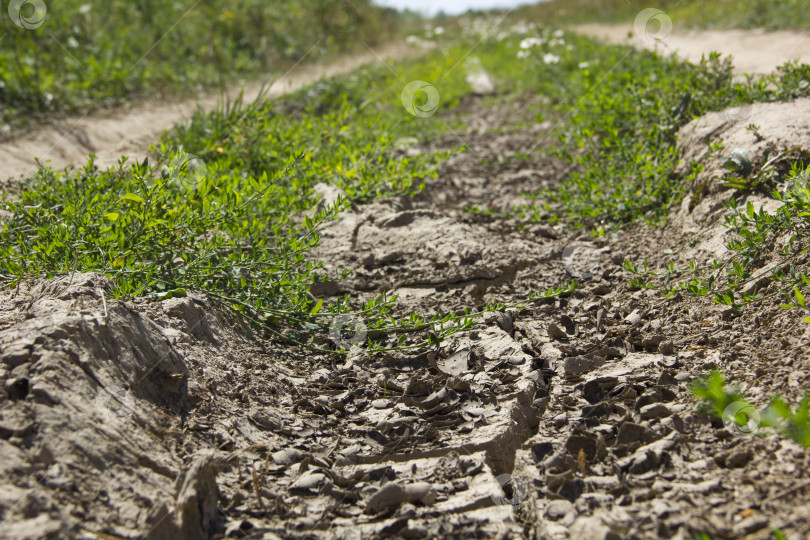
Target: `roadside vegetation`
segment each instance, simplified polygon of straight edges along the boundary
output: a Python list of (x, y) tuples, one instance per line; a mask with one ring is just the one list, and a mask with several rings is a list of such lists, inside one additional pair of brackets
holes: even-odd
[[(663, 295), (670, 297), (680, 293), (695, 297), (707, 297), (738, 312), (748, 306), (771, 298), (780, 301), (783, 308), (796, 308), (810, 312), (805, 295), (810, 289), (810, 273), (808, 269), (810, 242), (810, 192), (808, 188), (808, 169), (800, 162), (795, 162), (787, 175), (776, 175), (767, 183), (775, 186), (771, 195), (774, 200), (783, 203), (778, 210), (769, 212), (764, 207), (757, 210), (751, 201), (741, 204), (747, 190), (741, 191), (728, 201), (725, 225), (733, 235), (726, 245), (731, 255), (724, 259), (717, 259), (706, 265), (691, 264), (688, 268), (679, 268), (672, 262), (660, 271), (652, 271), (645, 260), (643, 267), (626, 260), (625, 268), (635, 275), (632, 283), (638, 288), (659, 289)], [(776, 257), (772, 260), (768, 257), (772, 253)], [(767, 294), (761, 293), (765, 289), (770, 289)], [(804, 321), (810, 323), (810, 315)], [(738, 164), (732, 166), (738, 171)]]
[[(372, 342), (370, 348), (427, 348), (447, 335), (472, 324), (473, 310), (430, 315), (411, 314), (401, 320), (390, 317), (395, 297), (384, 295), (360, 306), (346, 297), (328, 305), (309, 294), (313, 284), (342, 276), (325, 276), (306, 253), (318, 242), (318, 226), (333, 218), (347, 203), (416, 193), (446, 154), (426, 154), (411, 158), (396, 149), (398, 141), (451, 129), (447, 123), (409, 114), (402, 105), (402, 81), (445, 76), (442, 106), (451, 109), (470, 91), (462, 70), (452, 70), (467, 50), (459, 44), (446, 55), (397, 63), (392, 69), (372, 68), (319, 83), (280, 100), (226, 103), (214, 112), (196, 114), (188, 123), (167, 134), (154, 150), (158, 161), (129, 164), (123, 159), (117, 168), (101, 172), (91, 162), (80, 171), (57, 171), (43, 167), (26, 185), (19, 199), (4, 203), (10, 215), (0, 236), (0, 276), (9, 287), (21, 279), (67, 275), (76, 271), (99, 271), (116, 281), (112, 295), (122, 299), (151, 294), (157, 300), (201, 290), (276, 334), (298, 343), (327, 335), (336, 318), (343, 317), (343, 331), (386, 337), (394, 343)], [(347, 197), (319, 207), (318, 184), (338, 187)], [(573, 285), (566, 284), (550, 291), (527, 292), (527, 301), (569, 292)]]
[(721, 373), (714, 370), (711, 374), (695, 382), (692, 387), (692, 392), (701, 402), (701, 409), (722, 419), (729, 429), (743, 435), (757, 435), (764, 436), (773, 432), (777, 432), (810, 449), (810, 393), (805, 394), (799, 403), (794, 407), (778, 396), (772, 398), (768, 406), (761, 411), (753, 404), (745, 399), (736, 385), (727, 381)]
[[(523, 91), (545, 96), (544, 102), (530, 110), (534, 122), (551, 121), (554, 127), (524, 153), (537, 152), (559, 157), (574, 166), (574, 172), (552, 190), (526, 194), (531, 203), (504, 213), (508, 217), (520, 217), (534, 222), (541, 221), (550, 211), (553, 220), (564, 220), (573, 227), (586, 227), (595, 235), (602, 234), (611, 227), (641, 219), (654, 223), (666, 217), (673, 205), (680, 204), (685, 184), (701, 171), (701, 164), (693, 163), (687, 177), (678, 176), (674, 171), (680, 159), (676, 146), (676, 132), (683, 125), (707, 112), (755, 102), (784, 101), (810, 94), (810, 67), (787, 64), (778, 72), (759, 79), (734, 80), (729, 60), (713, 55), (698, 64), (684, 63), (651, 51), (639, 51), (626, 46), (604, 45), (576, 34), (547, 28), (538, 33), (528, 32), (500, 40), (498, 36), (490, 38), (480, 46), (482, 62), (497, 76), (507, 80), (522, 72), (517, 81)], [(472, 211), (494, 213), (495, 209), (477, 208)]]
[(678, 27), (717, 29), (739, 28), (794, 29), (810, 29), (810, 2), (806, 0), (714, 0), (710, 1), (692, 0), (661, 0), (653, 4), (634, 0), (552, 0), (517, 10), (519, 16), (554, 24), (570, 24), (590, 22), (631, 22), (642, 9), (653, 7), (664, 11)]
[(15, 2), (4, 3), (0, 31), (0, 123), (14, 125), (52, 115), (120, 104), (152, 96), (171, 97), (212, 87), (232, 86), (241, 80), (281, 73), (299, 61), (311, 61), (329, 54), (363, 47), (364, 42), (372, 45), (395, 38), (403, 20), (395, 11), (372, 6), (370, 0), (278, 0), (271, 2), (258, 0), (222, 1), (165, 0), (125, 1), (72, 0)]

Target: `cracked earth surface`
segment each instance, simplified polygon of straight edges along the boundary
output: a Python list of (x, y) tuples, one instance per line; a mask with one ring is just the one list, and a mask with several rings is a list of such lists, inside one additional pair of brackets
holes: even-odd
[[(543, 126), (488, 134), (484, 126), (509, 114), (472, 108), (466, 123), (477, 127), (402, 152), (443, 149), (462, 136), (474, 151), (452, 157), (419, 196), (354, 207), (325, 228), (314, 258), (325, 260), (329, 269), (355, 268), (350, 277), (312, 292), (323, 297), (347, 294), (362, 300), (386, 290), (399, 294), (401, 309), (428, 313), (449, 307), (482, 307), (487, 299), (520, 300), (530, 291), (578, 278), (582, 287), (561, 298), (530, 303), (524, 308), (484, 314), (476, 330), (451, 337), (439, 349), (415, 355), (392, 353), (369, 355), (354, 347), (345, 359), (306, 353), (267, 338), (201, 294), (157, 303), (103, 299), (109, 281), (91, 273), (25, 284), (2, 294), (0, 317), (0, 428), (3, 536), (13, 538), (92, 536), (170, 538), (230, 537), (237, 538), (670, 538), (699, 530), (720, 538), (766, 538), (777, 527), (796, 539), (810, 532), (808, 452), (779, 437), (744, 437), (727, 430), (721, 422), (697, 413), (686, 386), (713, 366), (746, 383), (753, 399), (763, 401), (776, 390), (794, 399), (808, 382), (807, 328), (799, 316), (770, 304), (736, 317), (707, 302), (632, 290), (622, 266), (624, 259), (716, 256), (722, 214), (716, 207), (729, 193), (714, 188), (696, 208), (678, 208), (665, 228), (635, 226), (601, 238), (465, 213), (466, 205), (505, 207), (529, 190), (552, 185), (568, 172), (563, 164), (548, 159), (516, 164), (503, 157), (541, 136)], [(701, 137), (744, 137), (744, 130), (718, 112), (683, 129), (684, 155), (697, 150)], [(769, 118), (786, 129), (775, 108), (807, 111), (806, 102), (757, 107), (755, 120), (767, 134)]]
[[(368, 299), (386, 290), (399, 294), (399, 310), (425, 313), (483, 306), (488, 300), (521, 301), (529, 292), (577, 279), (582, 286), (560, 298), (529, 303), (524, 308), (484, 314), (475, 330), (450, 337), (439, 349), (414, 355), (399, 352), (369, 355), (354, 347), (344, 358), (305, 352), (267, 337), (200, 293), (159, 302), (106, 300), (107, 279), (90, 273), (27, 283), (0, 294), (0, 513), (5, 538), (119, 537), (126, 538), (504, 538), (595, 539), (688, 537), (693, 530), (721, 538), (768, 538), (775, 527), (794, 539), (810, 535), (808, 452), (784, 438), (743, 436), (695, 410), (687, 384), (715, 366), (746, 385), (746, 394), (760, 406), (776, 391), (794, 401), (808, 385), (808, 328), (799, 315), (766, 303), (739, 316), (706, 301), (631, 289), (622, 261), (648, 259), (654, 264), (711, 259), (723, 250), (722, 203), (730, 195), (712, 183), (699, 204), (675, 209), (667, 227), (632, 226), (600, 238), (464, 212), (465, 207), (508, 208), (526, 192), (552, 187), (570, 172), (565, 164), (544, 157), (517, 163), (506, 156), (534, 143), (550, 126), (495, 130), (520, 113), (520, 103), (486, 109), (473, 100), (461, 112), (469, 129), (421, 145), (403, 144), (402, 153), (448, 149), (464, 139), (471, 151), (450, 158), (419, 196), (353, 207), (325, 228), (314, 256), (334, 271), (353, 268), (349, 278), (314, 289), (315, 296)], [(764, 141), (748, 141), (745, 127), (716, 112), (683, 128), (679, 138), (684, 157), (701, 152), (706, 139), (750, 146), (755, 158), (769, 145), (808, 145), (808, 101), (758, 106), (746, 112), (746, 122), (759, 124)], [(757, 205), (771, 204), (762, 197), (750, 196)], [(705, 181), (718, 171), (707, 166)]]

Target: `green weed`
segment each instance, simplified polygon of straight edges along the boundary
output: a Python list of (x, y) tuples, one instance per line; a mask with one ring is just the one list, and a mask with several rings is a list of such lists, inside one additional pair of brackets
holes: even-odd
[(25, 2), (17, 22), (7, 15), (5, 2), (0, 19), (0, 122), (18, 123), (58, 112), (69, 112), (120, 104), (126, 101), (157, 94), (164, 96), (197, 91), (202, 87), (233, 85), (241, 77), (253, 78), (269, 70), (278, 73), (302, 59), (314, 59), (329, 53), (354, 48), (364, 42), (372, 45), (395, 35), (402, 20), (395, 12), (373, 6), (369, 0), (275, 0), (271, 2), (256, 0), (223, 1), (165, 0), (61, 0), (42, 2), (45, 12), (38, 14), (31, 8), (36, 2)]
[[(686, 28), (711, 28), (715, 29), (738, 28), (755, 28), (778, 29), (785, 28), (804, 29), (810, 27), (810, 14), (807, 0), (659, 0), (652, 5), (666, 12), (676, 25)], [(552, 0), (518, 10), (514, 16), (546, 21), (555, 24), (565, 24), (591, 22), (633, 22), (635, 16), (642, 10), (651, 6), (649, 2), (634, 0)]]
[[(683, 292), (693, 297), (711, 297), (716, 303), (731, 306), (738, 310), (772, 297), (781, 300), (783, 308), (795, 308), (810, 311), (804, 295), (810, 288), (810, 272), (807, 268), (810, 245), (810, 191), (807, 180), (810, 170), (794, 162), (790, 172), (782, 182), (781, 190), (775, 187), (771, 197), (784, 204), (772, 213), (760, 208), (758, 212), (750, 200), (741, 208), (739, 198), (732, 198), (728, 204), (729, 212), (725, 217), (725, 226), (734, 234), (726, 246), (731, 253), (729, 257), (703, 265), (692, 262), (688, 268), (678, 268), (671, 262), (660, 272), (646, 271), (641, 274), (632, 263), (626, 263), (625, 268), (633, 274), (634, 281), (643, 275), (667, 297)], [(765, 256), (773, 252), (777, 260), (765, 263)], [(810, 313), (805, 321), (810, 322)]]
[(692, 394), (701, 401), (701, 410), (708, 412), (738, 427), (745, 433), (764, 435), (771, 432), (778, 432), (810, 449), (810, 392), (806, 393), (797, 406), (793, 408), (779, 396), (774, 397), (764, 410), (758, 412), (754, 405), (744, 399), (737, 388), (729, 384), (720, 372), (714, 371), (710, 375), (697, 380), (691, 387)]
[[(159, 300), (196, 289), (271, 332), (295, 343), (316, 348), (327, 344), (324, 335), (351, 334), (370, 350), (421, 349), (438, 346), (446, 336), (469, 327), (480, 314), (468, 309), (425, 316), (413, 314), (397, 319), (391, 313), (397, 297), (385, 294), (361, 304), (347, 296), (328, 303), (310, 294), (314, 283), (346, 276), (325, 276), (321, 264), (311, 260), (308, 253), (319, 241), (318, 229), (348, 204), (417, 192), (447, 153), (408, 156), (397, 150), (397, 141), (406, 136), (422, 140), (452, 128), (441, 116), (422, 118), (407, 113), (401, 101), (402, 81), (443, 78), (441, 108), (451, 110), (469, 91), (462, 70), (452, 71), (467, 50), (458, 45), (445, 55), (399, 63), (389, 68), (371, 68), (310, 86), (280, 100), (225, 103), (211, 113), (198, 112), (189, 122), (166, 134), (154, 149), (158, 162), (128, 165), (124, 157), (116, 168), (100, 172), (92, 162), (78, 172), (42, 169), (25, 186), (19, 199), (3, 199), (7, 214), (0, 236), (0, 279), (7, 287), (29, 278), (48, 278), (78, 271), (103, 273), (114, 281), (110, 294), (119, 299), (147, 295)], [(314, 188), (319, 183), (340, 187), (347, 195), (325, 208)], [(545, 299), (570, 292), (576, 283), (530, 294), (526, 301)], [(349, 346), (333, 339), (341, 351)]]

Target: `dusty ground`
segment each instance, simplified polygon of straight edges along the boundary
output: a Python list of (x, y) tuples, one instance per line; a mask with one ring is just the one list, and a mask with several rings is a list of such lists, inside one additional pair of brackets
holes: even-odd
[(659, 49), (667, 53), (675, 53), (680, 57), (691, 62), (699, 62), (702, 56), (714, 51), (733, 57), (735, 69), (738, 73), (762, 74), (770, 73), (785, 62), (797, 60), (803, 63), (810, 63), (810, 33), (797, 31), (729, 30), (689, 30), (681, 27), (678, 20), (669, 19), (669, 24), (665, 26), (652, 21), (645, 32), (636, 33), (634, 24), (586, 24), (574, 26), (573, 30), (589, 36), (615, 43), (630, 43), (634, 46)]
[[(538, 225), (520, 231), (518, 224), (464, 213), (465, 205), (508, 206), (524, 192), (553, 186), (570, 171), (554, 160), (507, 161), (509, 153), (529, 146), (547, 127), (493, 132), (522, 113), (521, 102), (486, 110), (474, 99), (461, 108), (468, 131), (401, 151), (422, 152), (468, 143), (471, 151), (450, 159), (418, 198), (379, 202), (349, 210), (325, 229), (316, 255), (333, 268), (354, 268), (352, 276), (320, 295), (348, 293), (360, 299), (389, 289), (401, 295), (403, 309), (430, 312), (482, 305), (486, 299), (521, 300), (527, 292), (577, 278), (583, 286), (567, 297), (487, 316), (475, 331), (450, 338), (439, 350), (417, 355), (368, 355), (354, 348), (346, 359), (305, 353), (265, 337), (201, 294), (155, 303), (105, 300), (106, 279), (87, 274), (28, 284), (0, 295), (0, 517), (6, 538), (199, 538), (207, 536), (241, 538), (672, 538), (698, 531), (720, 538), (767, 538), (774, 527), (793, 539), (810, 536), (810, 453), (783, 438), (744, 436), (697, 412), (686, 385), (714, 366), (746, 384), (746, 394), (762, 405), (774, 391), (794, 400), (810, 385), (809, 331), (800, 314), (768, 304), (737, 317), (707, 301), (631, 290), (621, 261), (648, 259), (654, 264), (716, 257), (724, 233), (721, 202), (731, 194), (717, 187), (715, 168), (707, 167), (705, 198), (691, 210), (687, 201), (665, 228), (633, 227), (596, 240)], [(771, 144), (808, 144), (809, 108), (805, 100), (789, 105), (758, 106), (745, 112), (745, 123), (756, 123)], [(732, 113), (714, 113), (684, 128), (680, 136), (684, 156), (700, 152), (709, 136), (749, 146), (754, 157), (762, 149)]]

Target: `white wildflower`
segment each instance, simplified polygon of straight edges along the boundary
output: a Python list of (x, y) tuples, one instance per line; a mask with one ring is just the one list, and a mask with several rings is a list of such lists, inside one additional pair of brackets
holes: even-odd
[(585, 69), (589, 67), (590, 66), (590, 62), (584, 61), (578, 64), (579, 69)]
[(544, 63), (549, 64), (556, 64), (560, 62), (560, 57), (552, 53), (545, 53), (542, 58)]
[(517, 53), (517, 58), (520, 59), (524, 59), (529, 57), (530, 55), (530, 51), (526, 50), (522, 50)]
[(521, 49), (529, 49), (535, 46), (543, 45), (543, 40), (535, 37), (530, 38), (526, 38), (521, 41), (520, 46)]

